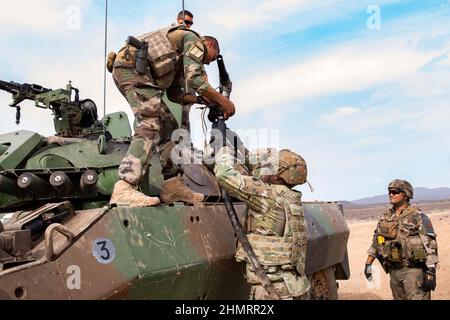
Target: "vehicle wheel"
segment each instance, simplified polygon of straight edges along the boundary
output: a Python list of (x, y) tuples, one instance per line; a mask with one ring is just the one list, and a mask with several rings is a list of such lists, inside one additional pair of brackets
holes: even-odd
[(330, 267), (314, 273), (312, 276), (310, 281), (311, 287), (310, 291), (308, 293), (311, 300), (338, 300), (338, 295), (337, 291), (338, 287), (335, 277), (334, 271), (334, 267)]

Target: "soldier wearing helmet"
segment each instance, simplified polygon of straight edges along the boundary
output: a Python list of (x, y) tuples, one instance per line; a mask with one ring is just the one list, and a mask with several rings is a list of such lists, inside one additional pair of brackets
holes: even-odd
[[(307, 238), (305, 221), (301, 199), (302, 193), (291, 189), (296, 186), (305, 183), (307, 178), (307, 167), (303, 158), (294, 152), (287, 150), (278, 151), (274, 149), (261, 150), (247, 157), (245, 167), (250, 173), (245, 174), (241, 163), (237, 169), (233, 150), (228, 147), (224, 147), (217, 153), (214, 171), (221, 186), (232, 196), (246, 202), (250, 210), (246, 225), (248, 238), (261, 264), (264, 268), (279, 295), (284, 299), (296, 299), (306, 295), (310, 287), (308, 279), (305, 274), (305, 265)], [(239, 245), (236, 254), (236, 260), (246, 262), (246, 278), (251, 287), (250, 299), (270, 299), (252, 268), (242, 247)]]
[(375, 259), (379, 260), (384, 270), (390, 274), (390, 284), (394, 300), (431, 300), (431, 291), (435, 290), (436, 284), (436, 266), (438, 262), (438, 251), (435, 232), (429, 218), (415, 206), (411, 206), (409, 202), (413, 199), (414, 193), (412, 185), (404, 180), (397, 179), (390, 182), (388, 187), (389, 200), (393, 207), (386, 210), (380, 220), (374, 233), (372, 244), (369, 249), (364, 271), (366, 277), (370, 282), (372, 278), (372, 264)]

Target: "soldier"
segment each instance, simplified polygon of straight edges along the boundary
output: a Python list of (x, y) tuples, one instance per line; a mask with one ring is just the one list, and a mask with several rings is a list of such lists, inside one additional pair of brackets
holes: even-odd
[(136, 37), (142, 42), (129, 41), (117, 54), (111, 53), (108, 60), (108, 70), (112, 71), (113, 78), (119, 90), (129, 103), (136, 117), (138, 123), (127, 154), (121, 162), (119, 169), (119, 179), (114, 188), (110, 202), (133, 206), (153, 206), (160, 202), (159, 198), (147, 196), (136, 190), (148, 169), (153, 149), (159, 146), (165, 182), (163, 183), (160, 197), (163, 202), (184, 201), (190, 203), (203, 201), (204, 195), (192, 191), (183, 184), (177, 168), (170, 159), (171, 151), (176, 143), (171, 141), (171, 134), (178, 126), (175, 119), (162, 99), (165, 90), (169, 99), (176, 103), (183, 104), (197, 103), (198, 96), (188, 94), (185, 88), (191, 88), (208, 101), (219, 104), (223, 109), (226, 118), (235, 114), (235, 107), (231, 101), (217, 92), (208, 82), (203, 64), (208, 64), (216, 59), (220, 52), (219, 44), (214, 37), (202, 37), (194, 31), (179, 25), (162, 29)]
[[(224, 147), (216, 154), (215, 174), (221, 186), (232, 196), (244, 201), (251, 210), (247, 223), (248, 229), (248, 238), (260, 263), (264, 268), (276, 291), (282, 299), (297, 299), (306, 293), (309, 289), (310, 285), (305, 273), (306, 246), (307, 236), (301, 199), (302, 193), (291, 189), (306, 182), (307, 174), (306, 164), (302, 157), (288, 150), (277, 151), (272, 149), (257, 153), (250, 156), (247, 166), (252, 176), (244, 174), (242, 165), (234, 166), (234, 154), (232, 148)], [(269, 296), (250, 264), (240, 244), (236, 254), (236, 260), (246, 262), (246, 278), (251, 287), (250, 299), (261, 300), (269, 299)]]
[(180, 11), (177, 16), (177, 24), (182, 25), (184, 24), (187, 28), (189, 28), (194, 24), (193, 20), (194, 16), (193, 15), (190, 11), (186, 10), (182, 11)]
[(364, 271), (366, 278), (370, 281), (372, 277), (372, 270), (371, 266), (375, 258), (379, 259), (385, 271), (390, 274), (390, 286), (395, 300), (431, 300), (431, 291), (436, 289), (436, 266), (438, 262), (438, 251), (435, 233), (429, 218), (416, 207), (410, 205), (410, 199), (413, 199), (413, 188), (409, 182), (397, 179), (391, 182), (388, 187), (389, 198), (392, 208), (387, 210), (381, 218), (374, 233), (372, 245), (369, 249)]
[[(180, 25), (185, 25), (186, 28), (190, 29), (193, 24), (194, 24), (193, 20), (194, 16), (193, 15), (190, 11), (186, 10), (182, 11), (180, 11), (177, 16), (177, 24)], [(190, 120), (189, 116), (191, 108), (193, 104), (186, 104), (182, 105), (181, 128), (190, 132)], [(191, 94), (195, 95), (195, 91), (191, 88), (188, 89), (188, 93)]]

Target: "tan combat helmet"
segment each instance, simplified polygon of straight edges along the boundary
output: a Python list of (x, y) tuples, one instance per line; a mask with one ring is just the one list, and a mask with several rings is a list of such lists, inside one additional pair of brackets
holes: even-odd
[(279, 165), (278, 176), (282, 179), (289, 185), (299, 185), (304, 184), (307, 180), (307, 166), (305, 160), (299, 155), (289, 150), (280, 150), (279, 157)]
[(393, 189), (398, 189), (405, 193), (405, 194), (409, 199), (413, 199), (413, 188), (411, 184), (407, 181), (399, 179), (395, 179), (389, 183), (388, 190)]
[(282, 150), (278, 152), (278, 150), (274, 148), (269, 148), (265, 149), (260, 149), (256, 150), (249, 155), (248, 161), (248, 165), (252, 173), (252, 175), (259, 179), (265, 175), (276, 175), (285, 181), (288, 185), (293, 186), (303, 184), (307, 181), (307, 168), (305, 160), (299, 155), (289, 150)]

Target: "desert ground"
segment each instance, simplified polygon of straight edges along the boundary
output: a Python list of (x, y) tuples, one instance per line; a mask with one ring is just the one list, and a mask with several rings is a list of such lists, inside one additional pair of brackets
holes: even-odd
[[(377, 260), (373, 263), (374, 279), (370, 284), (366, 279), (363, 272), (365, 261), (367, 257), (367, 250), (370, 245), (374, 229), (375, 229), (378, 217), (382, 214), (384, 206), (374, 206), (369, 208), (357, 209), (353, 208), (344, 210), (350, 230), (350, 235), (348, 247), (351, 275), (350, 279), (345, 281), (338, 281), (339, 285), (339, 299), (348, 300), (392, 300), (392, 295), (389, 284), (389, 275), (385, 274)], [(432, 299), (437, 300), (450, 300), (450, 202), (439, 202), (437, 203), (431, 203), (417, 204), (418, 207), (428, 215), (432, 221), (437, 237), (440, 263), (437, 272), (437, 288), (432, 294)]]

